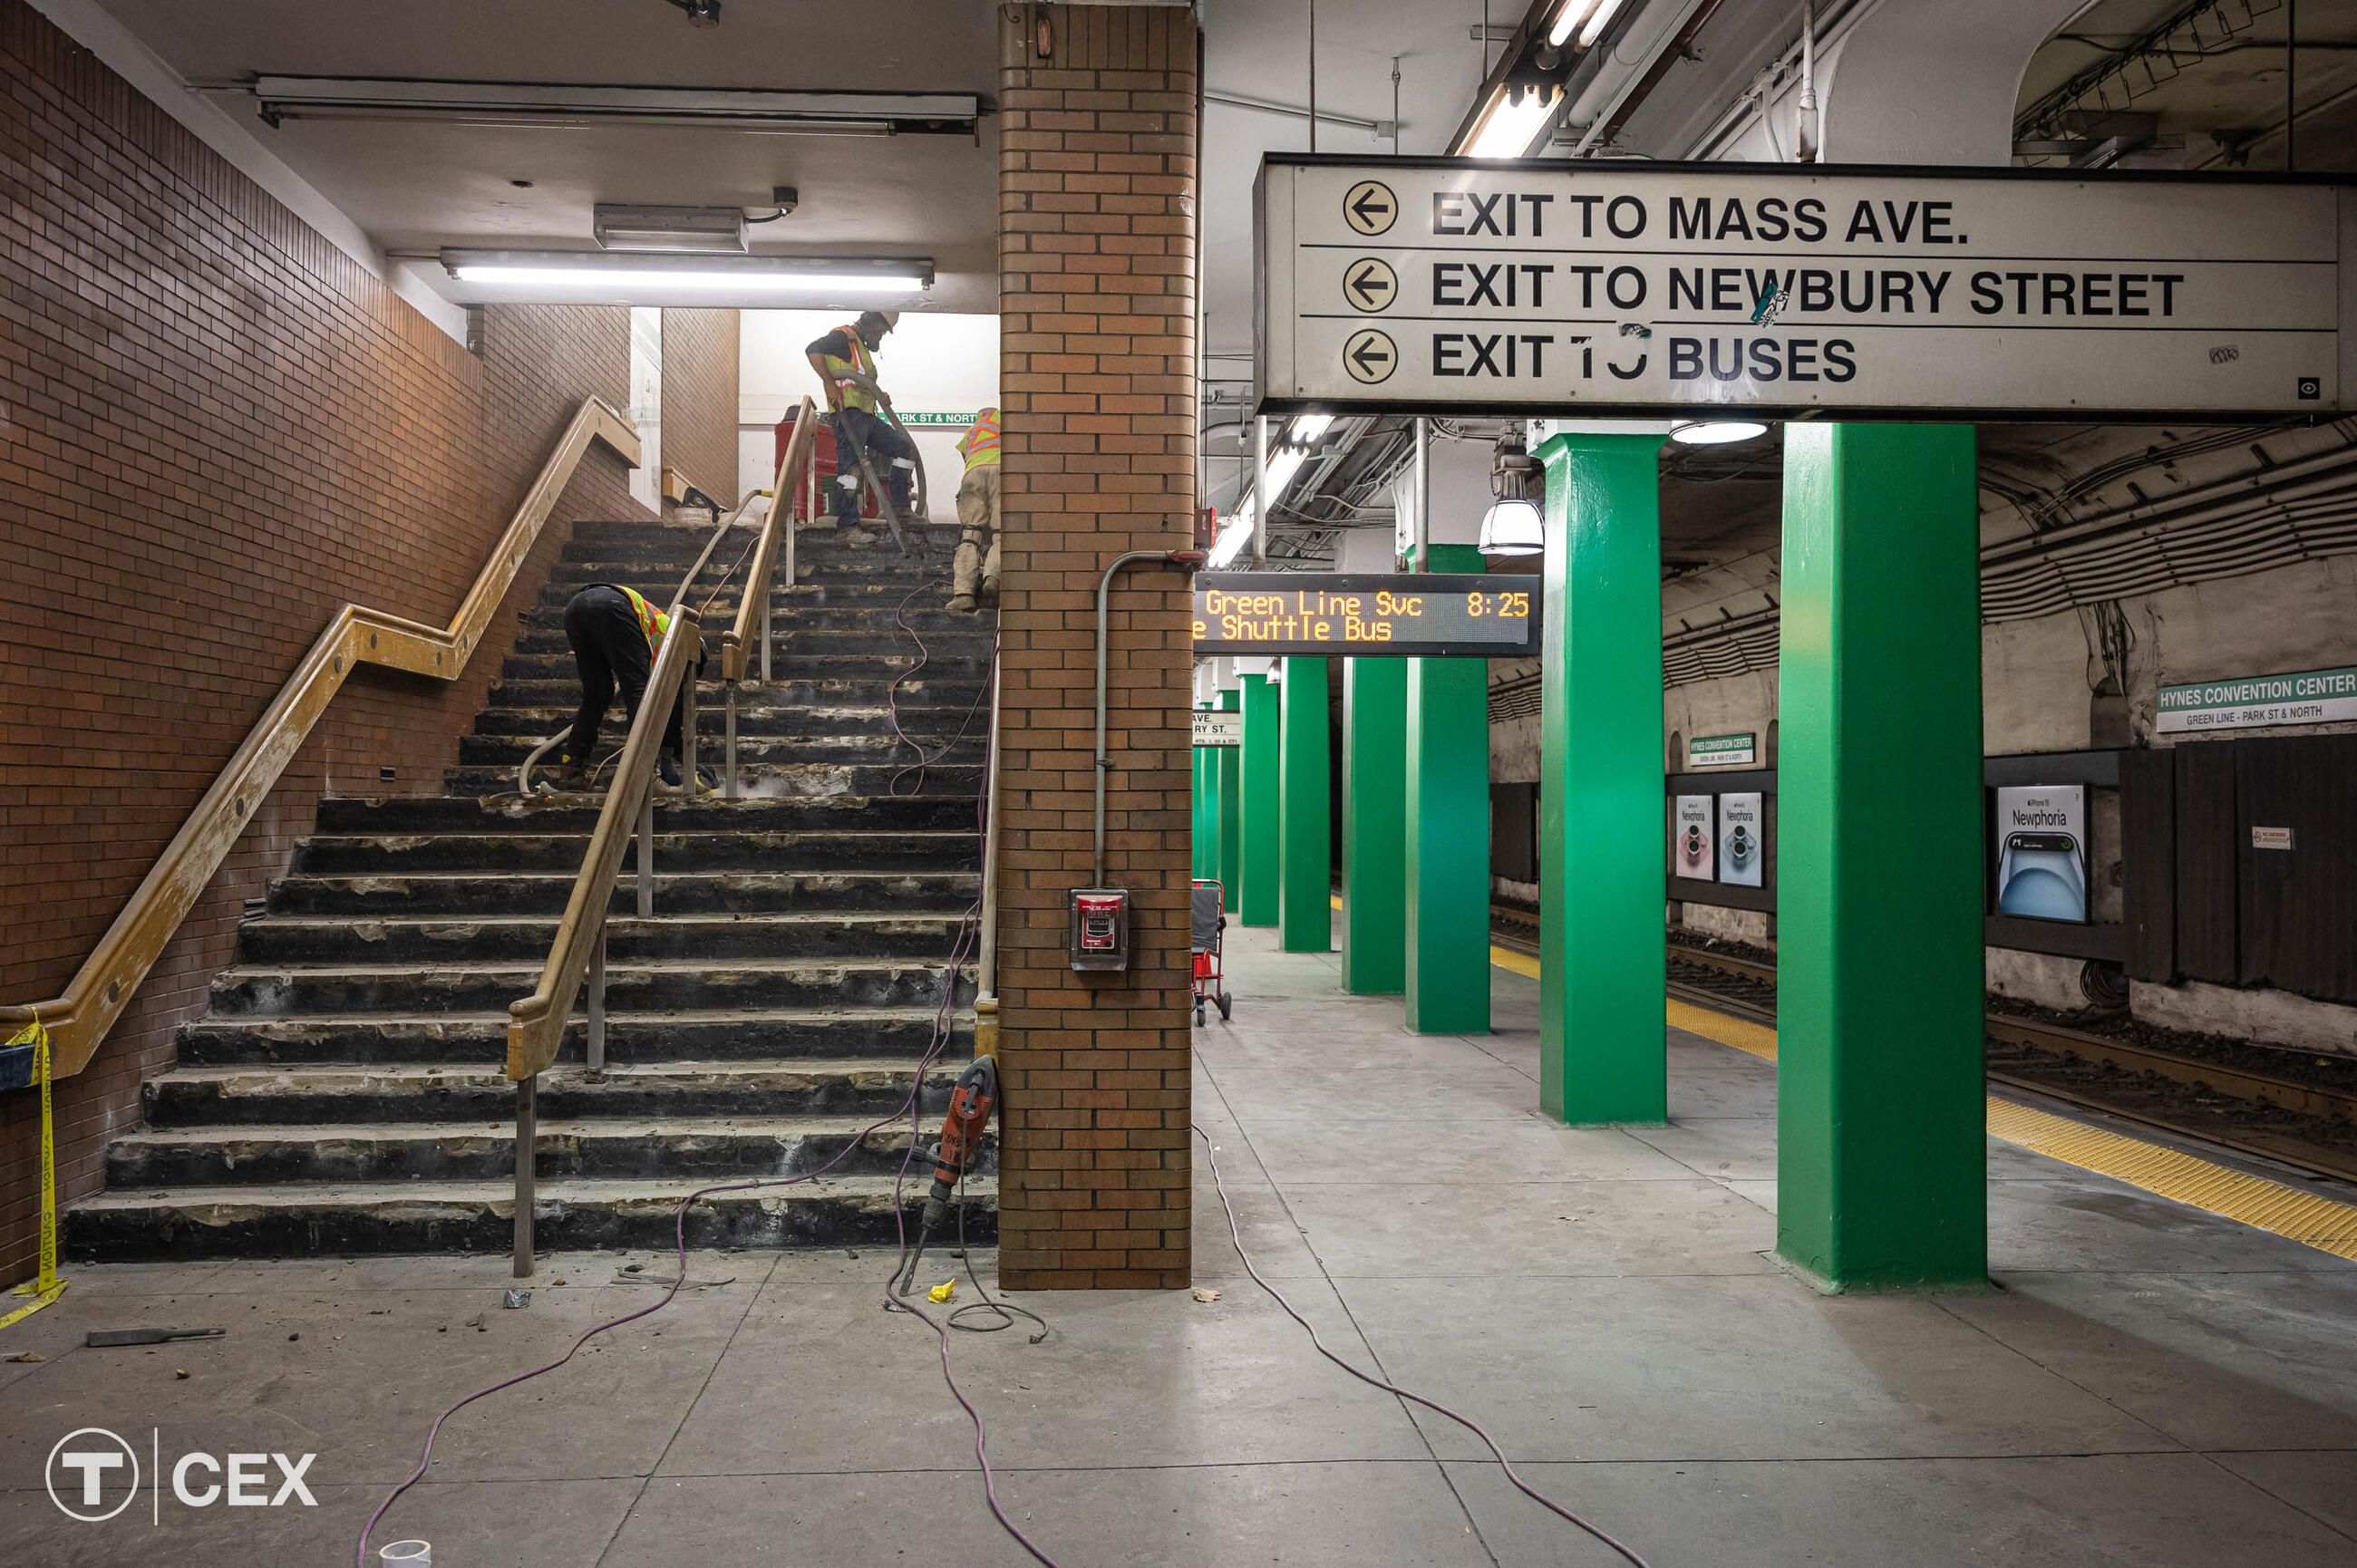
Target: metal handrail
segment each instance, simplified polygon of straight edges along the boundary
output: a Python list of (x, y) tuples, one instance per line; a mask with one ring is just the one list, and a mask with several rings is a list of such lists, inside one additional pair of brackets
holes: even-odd
[[(737, 740), (737, 693), (745, 675), (752, 642), (758, 634), (760, 649), (760, 682), (767, 684), (772, 674), (771, 598), (782, 530), (785, 557), (785, 587), (793, 587), (796, 578), (794, 504), (789, 484), (798, 479), (807, 491), (814, 481), (815, 420), (813, 401), (806, 396), (798, 404), (794, 430), (774, 476), (770, 502), (742, 585), (736, 621), (722, 636), (721, 661), (726, 708), (725, 736), (725, 799), (736, 800), (739, 793)], [(815, 493), (808, 497), (814, 513)]]
[(338, 609), (59, 995), (31, 1004), (0, 1005), (0, 1029), (40, 1021), (50, 1034), (53, 1078), (71, 1077), (86, 1066), (345, 681), (361, 664), (374, 664), (449, 682), (462, 674), (561, 494), (593, 442), (601, 442), (636, 467), (641, 454), (634, 425), (602, 402), (589, 397), (571, 420), (446, 629), (348, 602)]

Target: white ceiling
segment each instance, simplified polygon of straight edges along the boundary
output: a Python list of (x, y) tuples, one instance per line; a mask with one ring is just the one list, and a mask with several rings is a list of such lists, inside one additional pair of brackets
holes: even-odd
[[(699, 127), (511, 128), (432, 123), (290, 120), (274, 130), (253, 116), (250, 95), (225, 91), (213, 100), (253, 127), (255, 136), (389, 251), (432, 251), (446, 245), (588, 249), (595, 201), (762, 207), (775, 185), (798, 187), (802, 206), (791, 217), (751, 230), (757, 252), (930, 255), (940, 277), (923, 309), (996, 311), (996, 153), (994, 123), (985, 117), (980, 137), (819, 137)], [(401, 0), (399, 6), (323, 4), (318, 0), (105, 0), (106, 9), (178, 74), (198, 85), (240, 81), (258, 73), (628, 85), (996, 94), (997, 77), (993, 6), (972, 0), (858, 0), (853, 3), (724, 0), (721, 27), (697, 29), (665, 0)], [(462, 289), (434, 268), (426, 280), (451, 299), (492, 297), (478, 286)], [(872, 301), (809, 299), (826, 309)]]

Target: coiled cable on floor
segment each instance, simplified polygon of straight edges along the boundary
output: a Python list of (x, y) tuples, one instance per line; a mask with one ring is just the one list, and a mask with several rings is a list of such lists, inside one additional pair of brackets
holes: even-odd
[(1543, 1495), (1521, 1477), (1490, 1433), (1476, 1421), (1433, 1400), (1355, 1367), (1327, 1347), (1315, 1327), (1285, 1295), (1259, 1273), (1243, 1242), (1235, 1213), (1225, 1188), (1210, 1135), (1198, 1124), (1190, 1123), (1190, 1129), (1202, 1142), (1236, 1251), (1251, 1277), (1308, 1335), (1319, 1354), (1358, 1380), (1445, 1416), (1470, 1432), (1487, 1446), (1508, 1480), (1523, 1494), (1619, 1553), (1636, 1568), (1652, 1568), (1643, 1557), (1599, 1526)]

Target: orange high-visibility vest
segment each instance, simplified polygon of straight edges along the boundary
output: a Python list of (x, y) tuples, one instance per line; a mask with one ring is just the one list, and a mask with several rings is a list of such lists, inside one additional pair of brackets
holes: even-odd
[[(821, 355), (841, 407), (860, 409), (874, 414), (877, 405), (867, 384), (876, 381), (875, 363), (854, 325), (846, 324), (836, 329), (850, 345), (852, 356), (848, 359), (835, 355)], [(865, 382), (851, 379), (851, 371), (867, 379)]]
[(985, 465), (997, 465), (1001, 459), (1001, 435), (999, 409), (992, 407), (982, 410), (977, 415), (971, 429), (958, 444), (957, 449), (963, 457), (968, 469)]
[(636, 591), (621, 585), (618, 585), (628, 597), (642, 631), (649, 643), (651, 658), (659, 652), (670, 625), (670, 618), (666, 613), (654, 608), (649, 601)]

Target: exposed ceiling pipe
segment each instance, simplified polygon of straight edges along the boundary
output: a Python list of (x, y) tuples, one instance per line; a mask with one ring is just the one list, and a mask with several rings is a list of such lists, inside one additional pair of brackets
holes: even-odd
[(1817, 102), (1815, 80), (1815, 33), (1813, 0), (1803, 0), (1802, 72), (1800, 96), (1796, 116), (1794, 161), (1806, 163), (1817, 161)]
[(1652, 56), (1644, 71), (1605, 113), (1597, 117), (1570, 156), (1577, 157), (1592, 157), (1598, 147), (1609, 145), (1630, 119), (1680, 60), (1686, 59), (1693, 40), (1717, 10), (1722, 0), (1700, 0), (1684, 22)]

